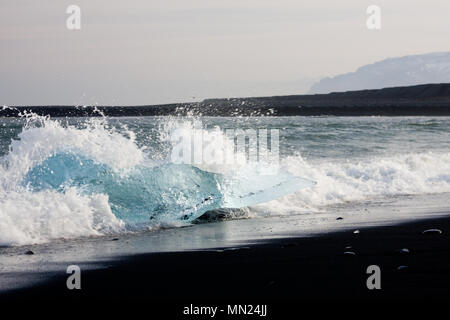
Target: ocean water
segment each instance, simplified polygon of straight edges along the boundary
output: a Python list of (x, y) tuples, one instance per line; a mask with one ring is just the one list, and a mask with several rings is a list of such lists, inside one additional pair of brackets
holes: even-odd
[[(170, 117), (116, 118), (86, 118), (52, 119), (34, 116), (18, 119), (0, 118), (0, 245), (6, 246), (44, 243), (59, 239), (67, 239), (183, 227), (194, 223), (206, 212), (209, 218), (234, 219), (280, 218), (294, 216), (307, 220), (343, 204), (382, 203), (397, 197), (444, 194), (439, 199), (448, 199), (445, 194), (450, 192), (450, 118), (402, 117), (295, 117), (214, 118)], [(271, 146), (266, 149), (278, 157), (236, 163), (208, 162), (180, 163), (173, 158), (177, 142), (173, 138), (175, 132), (180, 136), (194, 136), (200, 132), (204, 140), (218, 150), (233, 150), (241, 160), (246, 159), (248, 150), (234, 150), (234, 140), (226, 134), (226, 130), (278, 130), (279, 146), (276, 150)]]

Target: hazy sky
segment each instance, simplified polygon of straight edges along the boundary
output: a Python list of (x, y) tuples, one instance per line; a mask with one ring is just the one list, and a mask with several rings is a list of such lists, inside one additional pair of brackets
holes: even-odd
[[(210, 97), (225, 97), (305, 93), (313, 81), (322, 77), (353, 71), (359, 66), (389, 57), (450, 50), (450, 0), (341, 0), (133, 0), (123, 1), (89, 0), (0, 0), (0, 105), (83, 104), (119, 105), (146, 104), (199, 100)], [(372, 32), (366, 28), (366, 8), (374, 3), (382, 8), (382, 30)], [(71, 31), (66, 28), (66, 9), (71, 3), (81, 7), (81, 30)]]

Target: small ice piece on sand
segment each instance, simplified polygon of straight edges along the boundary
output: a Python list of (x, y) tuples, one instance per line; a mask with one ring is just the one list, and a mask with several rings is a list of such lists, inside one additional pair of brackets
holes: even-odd
[(351, 256), (356, 256), (356, 253), (352, 251), (346, 251), (345, 250), (344, 255)]
[(401, 254), (406, 254), (410, 252), (409, 249), (405, 248), (403, 248), (396, 251)]
[(360, 232), (360, 230), (355, 230), (354, 229), (353, 234), (359, 234)]
[(428, 229), (422, 232), (425, 235), (435, 235), (442, 234), (442, 231), (438, 229)]

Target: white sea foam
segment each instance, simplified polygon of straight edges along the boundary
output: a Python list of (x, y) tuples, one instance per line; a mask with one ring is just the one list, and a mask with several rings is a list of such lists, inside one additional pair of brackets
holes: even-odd
[(124, 231), (124, 223), (114, 216), (108, 203), (108, 197), (104, 195), (81, 196), (77, 190), (67, 190), (63, 193), (52, 191), (31, 192), (26, 190), (20, 191), (8, 191), (0, 200), (0, 245), (19, 245), (45, 242), (52, 239), (63, 238), (73, 238), (85, 236), (93, 236)]
[(316, 186), (282, 198), (252, 208), (255, 213), (268, 213), (287, 214), (295, 212), (317, 210), (324, 206), (352, 201), (356, 201), (380, 197), (410, 194), (418, 194), (450, 192), (450, 153), (430, 153), (408, 154), (376, 157), (362, 160), (345, 162), (333, 160), (323, 161), (306, 161), (301, 156), (289, 157), (282, 161), (283, 165), (289, 169), (293, 174), (313, 180), (317, 182)]
[(92, 120), (82, 129), (71, 126), (63, 126), (60, 122), (35, 116), (30, 119), (19, 136), (19, 140), (12, 141), (8, 155), (0, 159), (0, 245), (13, 245), (44, 242), (57, 238), (71, 238), (83, 236), (99, 235), (111, 232), (118, 232), (124, 229), (124, 223), (114, 216), (108, 203), (108, 196), (100, 194), (90, 196), (82, 195), (77, 189), (67, 189), (62, 193), (54, 191), (44, 191), (34, 192), (21, 185), (21, 181), (29, 170), (50, 156), (58, 152), (74, 152), (85, 156), (89, 158), (109, 165), (113, 168), (130, 168), (143, 161), (143, 152), (135, 145), (133, 133), (128, 132), (128, 138), (112, 130), (107, 130), (102, 120)]

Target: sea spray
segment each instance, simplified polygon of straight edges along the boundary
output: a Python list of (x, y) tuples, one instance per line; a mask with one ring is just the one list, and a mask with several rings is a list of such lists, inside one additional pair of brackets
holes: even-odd
[[(19, 244), (44, 242), (56, 238), (69, 238), (139, 230), (162, 224), (179, 226), (181, 221), (189, 223), (208, 211), (223, 208), (242, 207), (270, 200), (313, 185), (311, 181), (293, 176), (287, 172), (281, 172), (270, 179), (265, 178), (263, 167), (259, 168), (257, 163), (249, 163), (239, 172), (236, 167), (226, 169), (208, 166), (208, 172), (200, 164), (194, 165), (173, 163), (171, 158), (154, 160), (152, 150), (137, 146), (135, 133), (122, 124), (119, 131), (109, 125), (107, 119), (88, 119), (75, 125), (48, 118), (25, 114), (25, 123), (21, 133), (11, 142), (8, 154), (2, 158), (2, 187), (3, 195), (0, 200), (1, 218), (1, 244)], [(230, 144), (227, 137), (221, 137), (222, 132), (216, 128), (210, 132), (205, 129), (203, 136), (215, 139), (219, 137), (225, 147)]]
[(24, 114), (25, 123), (22, 130), (17, 139), (12, 140), (8, 154), (1, 159), (0, 174), (1, 178), (0, 189), (0, 244), (4, 245), (17, 244), (38, 243), (43, 242), (56, 238), (70, 238), (84, 236), (99, 235), (111, 232), (119, 232), (124, 230), (124, 223), (113, 214), (108, 202), (108, 196), (103, 194), (84, 195), (81, 191), (75, 188), (66, 188), (63, 193), (56, 190), (31, 190), (23, 181), (28, 172), (56, 153), (66, 153), (81, 154), (89, 159), (110, 165), (112, 168), (123, 169), (130, 168), (143, 161), (143, 153), (134, 143), (132, 133), (127, 137), (114, 131), (105, 129), (104, 120), (92, 119), (84, 123), (84, 128), (77, 128), (73, 126), (63, 126), (61, 122), (34, 115)]
[[(278, 181), (272, 177), (264, 177), (265, 164), (256, 162), (230, 166), (200, 163), (190, 167), (175, 167), (170, 158), (173, 144), (170, 138), (174, 128), (183, 128), (190, 135), (194, 118), (162, 117), (110, 119), (105, 118), (85, 119), (51, 119), (28, 114), (22, 120), (22, 127), (11, 142), (7, 127), (18, 125), (2, 118), (2, 146), (8, 145), (8, 150), (2, 150), (0, 161), (0, 245), (13, 245), (45, 242), (54, 239), (101, 235), (157, 228), (161, 226), (184, 226), (206, 210), (224, 206), (253, 205), (244, 212), (249, 217), (290, 214), (313, 214), (335, 204), (417, 194), (450, 192), (450, 165), (448, 120), (360, 118), (352, 119), (337, 118), (203, 119), (208, 125), (201, 129), (208, 139), (219, 136), (223, 148), (231, 148), (233, 144), (226, 136), (225, 129), (232, 125), (238, 128), (280, 128), (280, 156)], [(194, 181), (204, 175), (209, 178), (202, 180), (202, 188), (178, 184), (178, 182)], [(315, 185), (275, 200), (274, 198), (308, 185), (308, 181), (316, 181)], [(282, 183), (286, 188), (281, 194), (267, 182)], [(147, 206), (152, 197), (145, 192), (162, 201), (159, 206)], [(161, 178), (158, 183), (153, 177)]]

